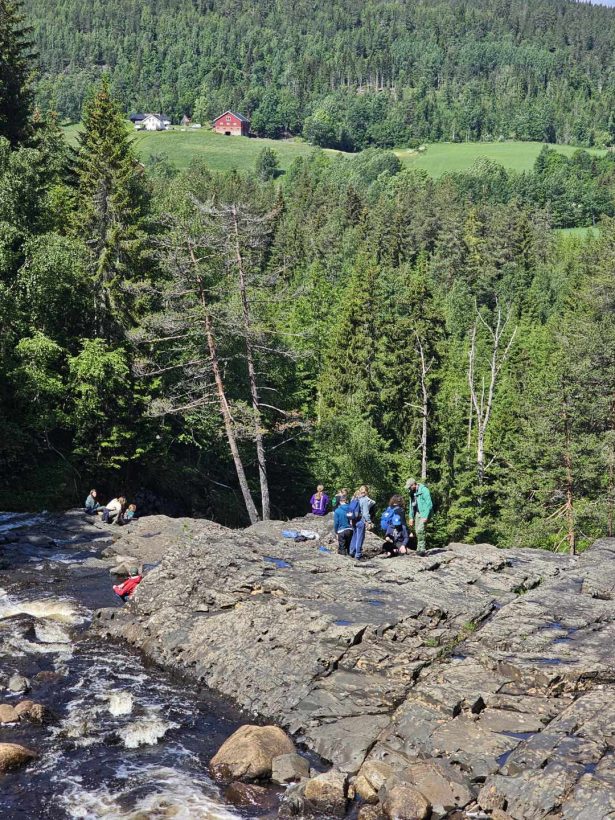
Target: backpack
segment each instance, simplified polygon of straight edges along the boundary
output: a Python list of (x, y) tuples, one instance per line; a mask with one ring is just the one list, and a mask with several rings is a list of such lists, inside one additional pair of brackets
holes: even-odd
[(350, 503), (348, 513), (347, 513), (349, 521), (353, 524), (359, 521), (362, 517), (360, 503), (358, 498), (354, 498)]
[(385, 532), (389, 526), (392, 518), (395, 513), (395, 508), (388, 506), (382, 514), (380, 521), (380, 526), (382, 531)]

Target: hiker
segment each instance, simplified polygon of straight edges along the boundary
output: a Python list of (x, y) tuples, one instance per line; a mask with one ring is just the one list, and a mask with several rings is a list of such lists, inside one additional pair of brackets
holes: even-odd
[(353, 527), (349, 517), (350, 506), (348, 502), (348, 497), (347, 493), (343, 492), (339, 496), (339, 500), (334, 512), (334, 532), (336, 533), (338, 541), (338, 553), (341, 555), (348, 555), (351, 541), (353, 534)]
[(320, 483), (317, 487), (316, 491), (312, 496), (310, 500), (311, 508), (311, 515), (322, 516), (327, 515), (327, 510), (329, 498), (324, 491), (324, 486)]
[(369, 496), (369, 488), (365, 485), (361, 485), (355, 494), (349, 508), (350, 519), (353, 526), (353, 534), (349, 549), (349, 554), (358, 562), (367, 559), (362, 554), (362, 550), (366, 529), (373, 529), (373, 525), (371, 516), (375, 503)]
[(122, 584), (114, 585), (113, 590), (125, 603), (141, 581), (143, 576), (139, 574), (138, 568), (132, 566), (129, 571), (129, 576)]
[(85, 510), (86, 514), (91, 515), (95, 515), (102, 506), (97, 500), (97, 493), (96, 489), (92, 489), (87, 497), (85, 501)]
[(383, 558), (391, 558), (400, 554), (405, 554), (409, 551), (408, 549), (410, 537), (404, 519), (397, 511), (393, 515), (387, 528), (384, 541), (382, 545)]
[(106, 506), (103, 511), (103, 522), (112, 524), (116, 523), (117, 524), (121, 523), (122, 514), (126, 504), (126, 497), (118, 497), (111, 500)]
[(395, 514), (400, 516), (404, 525), (406, 525), (406, 518), (404, 508), (405, 504), (403, 496), (399, 494), (394, 494), (390, 499), (387, 507), (381, 515), (380, 524), (381, 530), (385, 535), (392, 518)]
[(426, 525), (432, 515), (433, 509), (433, 504), (429, 490), (426, 485), (417, 482), (414, 478), (409, 478), (405, 485), (410, 494), (409, 511), (409, 525), (414, 527), (417, 540), (417, 554), (424, 555), (426, 551)]

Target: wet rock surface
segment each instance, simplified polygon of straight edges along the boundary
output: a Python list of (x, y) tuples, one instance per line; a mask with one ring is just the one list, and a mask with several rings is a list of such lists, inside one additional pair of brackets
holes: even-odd
[[(126, 608), (98, 613), (98, 630), (131, 641), (160, 663), (177, 668), (234, 699), (243, 707), (284, 727), (334, 766), (349, 790), (373, 805), (372, 816), (390, 814), (394, 791), (420, 794), (416, 811), (431, 817), (496, 815), (523, 818), (591, 816), (610, 817), (614, 809), (615, 689), (615, 539), (603, 539), (578, 558), (531, 550), (499, 550), (492, 546), (452, 544), (449, 549), (384, 561), (376, 557), (359, 565), (339, 555), (324, 521), (268, 522), (240, 532), (209, 528), (187, 532), (173, 522), (165, 545), (165, 521), (157, 516), (157, 561)], [(298, 544), (280, 536), (289, 527), (319, 531), (316, 541)], [(130, 550), (119, 536), (117, 550), (146, 560), (133, 538)], [(289, 797), (314, 788), (309, 782), (290, 787)], [(374, 538), (368, 542), (368, 555), (379, 542)]]

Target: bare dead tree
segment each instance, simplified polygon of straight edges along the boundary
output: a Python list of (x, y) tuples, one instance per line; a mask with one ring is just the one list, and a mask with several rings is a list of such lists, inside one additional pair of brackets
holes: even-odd
[(419, 334), (415, 331), (416, 341), (420, 359), (420, 372), (421, 394), (422, 398), (421, 407), (421, 417), (422, 421), (421, 432), (421, 481), (425, 482), (427, 478), (428, 450), (428, 434), (429, 402), (430, 398), (429, 387), (427, 377), (435, 361), (433, 356), (428, 363), (425, 354), (424, 347)]
[[(477, 308), (476, 317), (470, 335), (469, 359), (467, 376), (470, 391), (471, 405), (474, 411), (477, 447), (476, 456), (479, 485), (483, 485), (485, 474), (485, 435), (490, 421), (498, 378), (510, 352), (517, 330), (516, 326), (510, 334), (508, 329), (510, 318), (510, 311), (503, 317), (501, 307), (498, 303), (493, 325), (488, 323)], [(490, 341), (488, 359), (488, 371), (486, 376), (477, 374), (477, 338), (480, 327), (485, 329)], [(470, 425), (472, 417), (470, 413)]]
[(163, 399), (150, 408), (154, 415), (178, 414), (184, 415), (201, 413), (215, 403), (222, 419), (225, 435), (234, 465), (247, 513), (251, 523), (256, 523), (259, 518), (250, 490), (238, 443), (236, 427), (225, 385), (215, 326), (214, 304), (216, 259), (210, 240), (196, 212), (189, 217), (167, 217), (167, 232), (160, 241), (160, 247), (170, 279), (158, 294), (161, 310), (148, 316), (143, 327), (133, 336), (134, 341), (152, 353), (138, 364), (144, 376), (174, 372), (176, 377), (170, 385)]

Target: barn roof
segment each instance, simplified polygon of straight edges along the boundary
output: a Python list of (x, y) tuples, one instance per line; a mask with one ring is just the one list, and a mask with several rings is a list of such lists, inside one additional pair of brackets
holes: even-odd
[(248, 124), (250, 122), (247, 118), (242, 115), (232, 111), (228, 110), (214, 119), (214, 122), (216, 122), (220, 119), (228, 114), (232, 115), (242, 122)]

